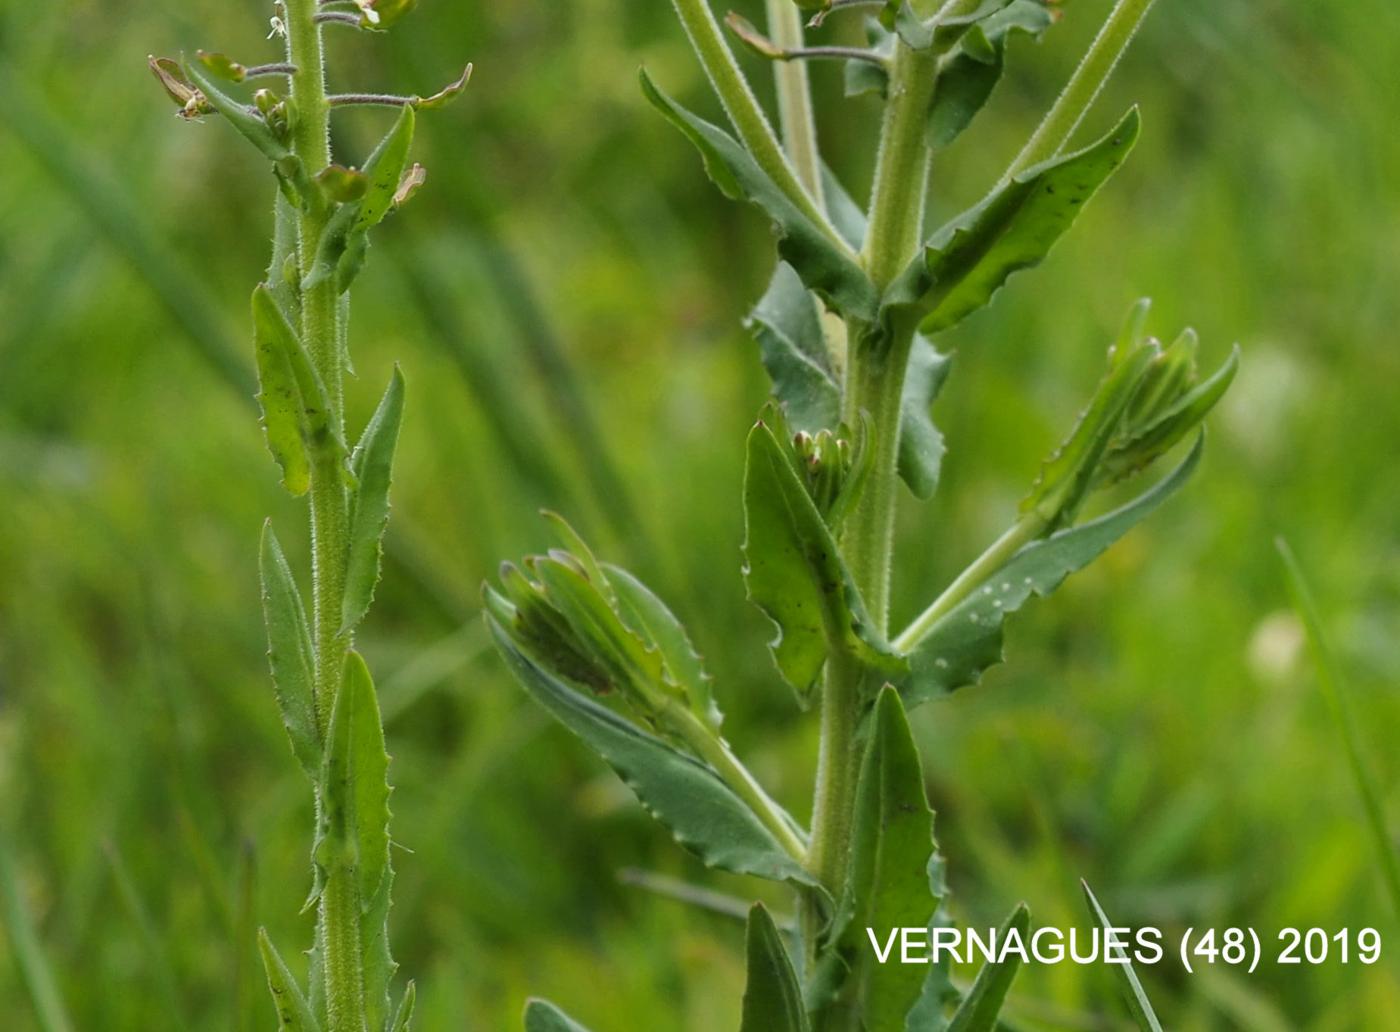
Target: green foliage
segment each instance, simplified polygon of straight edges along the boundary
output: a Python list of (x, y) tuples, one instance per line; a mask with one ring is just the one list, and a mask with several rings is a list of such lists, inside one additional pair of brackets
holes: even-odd
[(524, 1016), (524, 1032), (589, 1032), (586, 1028), (573, 1020), (548, 1001), (533, 999), (527, 1003)]
[(911, 675), (902, 690), (909, 708), (965, 685), (975, 684), (984, 671), (1002, 660), (1002, 627), (1007, 617), (1018, 610), (1033, 596), (1048, 597), (1068, 576), (1092, 562), (1183, 485), (1199, 462), (1204, 439), (1199, 439), (1192, 451), (1170, 475), (1121, 507), (1101, 517), (1026, 545), (1004, 563), (989, 570), (986, 579), (937, 620), (909, 652)]
[[(948, 1026), (948, 1032), (994, 1032), (1005, 1000), (1020, 966), (1020, 955), (1011, 951), (1003, 961), (985, 963)], [(997, 942), (1004, 942), (1012, 931), (1016, 932), (1022, 942), (1026, 942), (1030, 928), (1030, 912), (1023, 902), (1016, 908), (999, 929)]]
[[(1133, 1018), (1142, 1032), (1162, 1032), (1162, 1026), (1159, 1021), (1131, 962), (1120, 944), (1115, 951), (1119, 960), (1109, 964), (1115, 971), (1123, 992), (1124, 999)], [(1082, 890), (1094, 920), (1106, 934), (1113, 926), (1087, 883), (1081, 881)]]
[(1034, 167), (998, 186), (985, 200), (938, 231), (928, 241), (921, 259), (906, 274), (900, 293), (907, 292), (916, 311), (922, 314), (921, 330), (929, 335), (948, 329), (987, 304), (1013, 273), (1039, 264), (1073, 222), (1084, 205), (1121, 164), (1137, 139), (1140, 119), (1135, 107), (1104, 138), (1078, 153)]
[(762, 904), (754, 904), (749, 913), (746, 938), (747, 978), (743, 1001), (743, 1014), (739, 1032), (807, 1032), (809, 1025), (796, 973), (781, 934), (768, 911)]
[(926, 973), (917, 965), (875, 963), (866, 929), (880, 935), (898, 928), (930, 926), (940, 901), (930, 893), (928, 870), (937, 850), (932, 834), (933, 814), (927, 802), (919, 756), (898, 692), (886, 686), (876, 701), (854, 801), (849, 874), (831, 923), (826, 945), (818, 951), (818, 993), (846, 994), (857, 1002), (868, 1032), (904, 1032), (906, 1016), (920, 997)]
[(707, 173), (725, 196), (733, 200), (746, 199), (762, 209), (773, 221), (780, 235), (779, 254), (797, 273), (803, 283), (834, 310), (849, 317), (873, 321), (877, 300), (877, 292), (862, 268), (840, 244), (810, 220), (733, 137), (717, 127), (685, 110), (662, 92), (644, 71), (640, 79), (645, 96), (700, 151)]
[(279, 709), (295, 755), (309, 777), (316, 781), (321, 768), (323, 753), (314, 682), (315, 655), (304, 607), (291, 570), (269, 521), (264, 525), (260, 554), (262, 599), (268, 646), (268, 658)]
[(350, 468), (356, 484), (349, 512), (349, 535), (345, 597), (342, 607), (342, 634), (348, 634), (359, 624), (370, 606), (380, 574), (383, 535), (388, 524), (391, 471), (403, 413), (404, 383), (396, 366), (391, 380), (379, 405), (350, 457)]
[(277, 1011), (278, 1027), (286, 1032), (319, 1032), (321, 1026), (302, 993), (294, 977), (264, 929), (259, 929), (258, 944), (268, 983)]
[(776, 428), (761, 420), (749, 433), (744, 490), (746, 535), (744, 544), (745, 576), (749, 597), (779, 629), (770, 646), (779, 669), (805, 705), (830, 652), (871, 671), (894, 672), (899, 666), (867, 614), (831, 532), (803, 482), (786, 438), (788, 433), (775, 409), (768, 409), (767, 418)]
[(344, 446), (333, 423), (325, 387), (297, 334), (265, 284), (260, 284), (254, 291), (252, 300), (256, 358), (260, 385), (259, 400), (263, 413), (263, 425), (269, 449), (283, 471), (283, 484), (292, 495), (304, 495), (311, 486), (313, 463), (336, 464), (344, 457)]

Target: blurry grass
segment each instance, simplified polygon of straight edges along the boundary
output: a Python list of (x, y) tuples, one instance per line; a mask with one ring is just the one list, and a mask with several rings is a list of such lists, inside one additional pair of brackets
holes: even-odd
[(1375, 845), (1377, 861), (1397, 916), (1400, 917), (1400, 850), (1389, 832), (1379, 789), (1365, 759), (1348, 691), (1324, 629), (1318, 607), (1302, 567), (1286, 541), (1280, 537), (1276, 543), (1285, 569), (1289, 590), (1305, 628), (1320, 687), (1341, 739), (1347, 763)]
[(32, 917), (23, 899), (8, 841), (0, 835), (0, 913), (15, 961), (19, 967), (41, 1029), (45, 1032), (68, 1032), (73, 1027), (61, 999), (53, 973), (37, 936)]

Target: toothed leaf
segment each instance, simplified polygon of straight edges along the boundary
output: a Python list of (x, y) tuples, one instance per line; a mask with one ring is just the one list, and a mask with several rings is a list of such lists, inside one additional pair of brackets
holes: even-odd
[(527, 653), (493, 617), (486, 617), (496, 644), (517, 680), (533, 698), (609, 764), (636, 795), (643, 806), (669, 830), (676, 841), (699, 857), (706, 865), (739, 873), (815, 887), (815, 880), (785, 850), (748, 807), (710, 767), (635, 726), (608, 709), (568, 687)]
[(773, 220), (781, 237), (778, 247), (781, 257), (791, 265), (806, 285), (842, 315), (868, 322), (875, 318), (878, 297), (874, 286), (859, 265), (850, 257), (782, 191), (735, 139), (721, 129), (685, 110), (660, 90), (643, 71), (641, 78), (643, 90), (648, 100), (698, 148), (711, 179), (729, 199), (747, 199), (759, 207)]
[(914, 306), (924, 314), (920, 329), (929, 335), (949, 328), (986, 304), (1014, 272), (1039, 264), (1072, 223), (1083, 206), (1127, 156), (1139, 133), (1139, 116), (1135, 107), (1107, 136), (1081, 152), (1038, 165), (1015, 177), (977, 206), (950, 223), (933, 236), (899, 288), (902, 294), (918, 296)]

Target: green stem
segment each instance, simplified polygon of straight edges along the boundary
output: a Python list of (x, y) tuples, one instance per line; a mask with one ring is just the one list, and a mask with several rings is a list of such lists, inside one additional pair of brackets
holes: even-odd
[(320, 902), (320, 918), (324, 934), (327, 1016), (329, 1032), (366, 1032), (360, 950), (360, 903), (354, 868), (338, 861), (329, 869)]
[[(864, 414), (874, 450), (872, 473), (842, 536), (842, 554), (875, 626), (882, 635), (887, 627), (892, 539), (898, 487), (897, 463), (903, 385), (915, 327), (901, 319), (889, 327), (848, 326), (850, 346), (843, 398), (843, 418), (855, 426)], [(900, 43), (893, 62), (879, 148), (869, 230), (862, 261), (878, 288), (885, 289), (918, 252), (930, 162), (922, 131), (936, 80), (937, 54), (915, 51)], [(820, 748), (808, 868), (833, 892), (839, 892), (847, 877), (856, 779), (860, 761), (857, 738), (861, 698), (861, 670), (837, 655), (829, 662), (822, 700)], [(840, 1001), (814, 1016), (814, 1032), (838, 1032), (859, 1027), (859, 1010)], [(816, 900), (804, 900), (802, 922), (810, 960), (822, 918)]]
[(938, 53), (932, 48), (916, 51), (901, 42), (897, 47), (890, 73), (887, 97), (877, 159), (868, 231), (863, 258), (867, 270), (877, 287), (884, 289), (896, 278), (916, 252), (921, 236), (931, 154), (924, 141), (924, 128), (937, 77)]
[[(822, 167), (811, 100), (810, 82), (806, 62), (798, 60), (773, 63), (783, 144), (799, 179), (821, 211), (826, 211), (822, 176)], [(799, 51), (805, 48), (804, 32), (798, 7), (790, 0), (767, 0), (766, 5), (769, 33), (774, 43), (784, 50)]]
[(1008, 180), (1035, 165), (1055, 157), (1065, 146), (1096, 98), (1151, 7), (1155, 0), (1119, 0), (1063, 91), (1005, 175)]
[(724, 781), (752, 810), (794, 860), (804, 864), (807, 859), (807, 847), (781, 810), (719, 735), (701, 721), (687, 708), (677, 703), (666, 705), (666, 722), (684, 738), (688, 745), (718, 772)]
[(957, 577), (939, 597), (892, 642), (896, 650), (906, 653), (921, 641), (941, 619), (1004, 566), (1021, 548), (1043, 535), (1046, 527), (1046, 520), (1032, 511), (1021, 518)]
[(673, 0), (673, 4), (697, 54), (736, 132), (759, 166), (803, 213), (820, 228), (836, 247), (853, 259), (854, 253), (837, 232), (810, 193), (803, 185), (751, 90), (706, 0)]
[[(348, 640), (341, 632), (348, 540), (348, 501), (341, 464), (336, 461), (314, 463), (310, 495), (315, 663), (315, 701), (323, 738), (328, 730), (332, 704), (341, 681)], [(329, 865), (320, 903), (318, 939), (323, 945), (328, 1032), (365, 1032), (359, 891), (352, 868), (338, 861)], [(324, 56), (320, 26), (316, 24), (317, 0), (285, 0), (288, 59), (298, 70), (291, 78), (291, 97), (296, 114), (292, 147), (308, 174), (313, 176), (330, 163), (329, 107), (324, 80)], [(301, 293), (301, 341), (326, 389), (333, 425), (343, 438), (343, 311), (333, 277)], [(303, 280), (310, 271), (330, 214), (324, 204), (308, 199), (298, 214), (298, 264)]]

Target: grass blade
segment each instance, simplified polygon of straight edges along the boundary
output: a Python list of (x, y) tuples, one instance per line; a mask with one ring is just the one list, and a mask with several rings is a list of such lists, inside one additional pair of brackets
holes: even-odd
[[(1143, 1032), (1164, 1032), (1130, 961), (1124, 956), (1122, 963), (1110, 964), (1118, 971), (1126, 1001), (1133, 1018)], [(1101, 927), (1106, 930), (1112, 926), (1110, 921), (1087, 883), (1081, 879), (1081, 885), (1091, 912)], [(1118, 946), (1118, 954), (1122, 955), (1122, 948)]]
[(1317, 604), (1300, 564), (1287, 542), (1281, 538), (1275, 541), (1285, 569), (1290, 595), (1303, 624), (1322, 693), (1340, 733), (1353, 779), (1375, 841), (1379, 861), (1396, 913), (1400, 916), (1400, 855), (1389, 833), (1377, 785), (1363, 758), (1359, 736), (1346, 694), (1345, 682), (1323, 628)]
[(11, 947), (34, 1006), (40, 1029), (44, 1032), (71, 1032), (73, 1027), (58, 990), (55, 978), (38, 940), (32, 918), (20, 892), (14, 863), (7, 839), (0, 834), (0, 922), (8, 931)]

